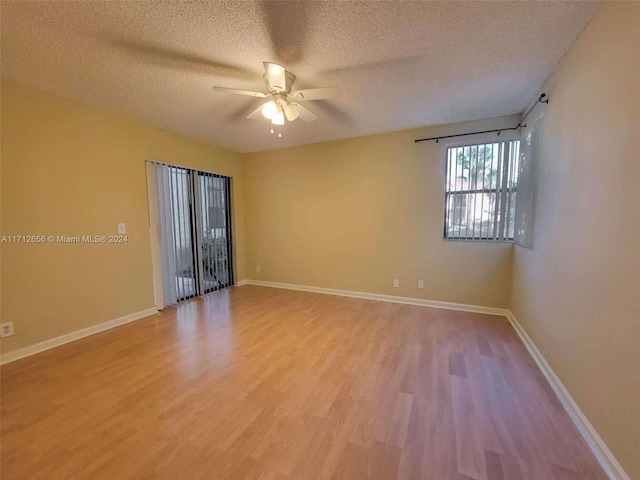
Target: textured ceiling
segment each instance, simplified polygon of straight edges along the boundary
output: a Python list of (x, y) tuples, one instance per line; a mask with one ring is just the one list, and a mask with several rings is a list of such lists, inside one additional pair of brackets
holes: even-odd
[[(2, 1), (2, 77), (241, 152), (247, 152), (424, 126), (521, 112), (601, 5), (597, 2), (405, 2), (246, 2), (242, 1), (198, 2), (95, 1), (73, 2)], [(297, 88), (338, 85), (344, 95), (339, 99), (304, 103), (320, 117), (308, 125), (300, 120), (283, 126), (283, 139), (270, 134), (267, 120), (247, 120), (243, 118), (260, 104), (260, 99), (214, 93), (212, 85), (264, 91), (262, 61), (279, 62), (298, 77)]]

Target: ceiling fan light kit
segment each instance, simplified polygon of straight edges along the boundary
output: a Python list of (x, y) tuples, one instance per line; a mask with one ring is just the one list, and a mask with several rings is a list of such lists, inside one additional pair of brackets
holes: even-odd
[(273, 125), (280, 125), (278, 126), (284, 125), (285, 119), (283, 111), (280, 108), (274, 116), (273, 116), (271, 120)]
[(261, 112), (263, 116), (267, 119), (272, 119), (277, 112), (277, 106), (275, 101), (271, 100), (270, 100), (264, 104), (261, 108)]
[(295, 104), (291, 103), (287, 103), (284, 107), (284, 112), (286, 117), (288, 121), (292, 121), (296, 120), (299, 116), (299, 113), (297, 108)]
[(218, 92), (249, 96), (260, 98), (269, 98), (267, 101), (247, 116), (248, 120), (263, 117), (271, 121), (270, 133), (275, 133), (274, 125), (278, 127), (278, 137), (283, 137), (280, 128), (287, 121), (292, 122), (299, 118), (306, 122), (314, 121), (318, 117), (311, 111), (294, 100), (309, 101), (340, 98), (340, 89), (336, 87), (325, 87), (292, 91), (296, 77), (282, 66), (271, 62), (263, 62), (265, 70), (264, 77), (267, 93), (216, 86), (212, 89)]

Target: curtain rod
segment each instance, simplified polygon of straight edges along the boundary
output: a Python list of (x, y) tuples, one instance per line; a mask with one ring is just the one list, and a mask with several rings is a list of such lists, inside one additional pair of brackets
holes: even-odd
[(436, 140), (436, 144), (441, 139), (473, 135), (489, 133), (496, 133), (496, 131), (499, 136), (502, 131), (516, 130), (527, 126), (522, 123), (531, 112), (537, 105), (539, 103), (543, 103), (548, 104), (550, 99), (546, 98), (545, 100), (546, 94), (542, 93), (538, 98), (536, 102), (528, 109), (519, 122), (516, 126), (498, 129), (488, 130), (457, 134), (451, 135), (439, 136), (414, 140), (414, 144), (415, 143), (426, 141)]

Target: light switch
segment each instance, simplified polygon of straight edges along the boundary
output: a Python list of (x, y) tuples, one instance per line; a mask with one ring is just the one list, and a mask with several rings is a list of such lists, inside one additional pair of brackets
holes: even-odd
[(124, 223), (118, 223), (118, 234), (126, 234), (126, 224)]

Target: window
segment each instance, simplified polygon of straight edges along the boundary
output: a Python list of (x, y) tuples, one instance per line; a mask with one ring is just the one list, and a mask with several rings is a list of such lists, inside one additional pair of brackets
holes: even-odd
[(460, 240), (507, 241), (513, 240), (516, 214), (516, 204), (520, 149), (520, 140), (495, 142), (453, 147), (447, 148), (445, 196), (444, 238)]

